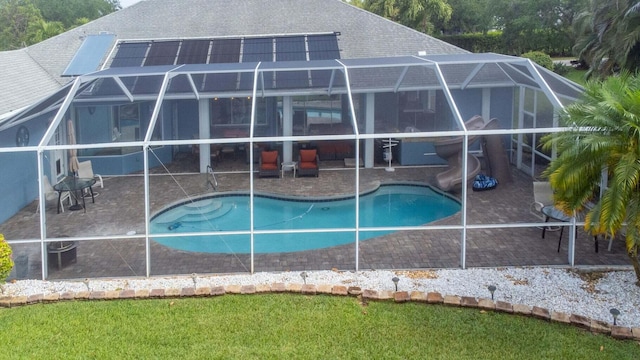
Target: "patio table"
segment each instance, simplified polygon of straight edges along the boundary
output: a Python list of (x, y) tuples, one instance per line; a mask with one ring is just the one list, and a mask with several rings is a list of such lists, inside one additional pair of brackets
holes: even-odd
[[(92, 188), (96, 181), (94, 178), (79, 178), (72, 176), (68, 176), (53, 186), (54, 190), (58, 192), (58, 213), (60, 213), (61, 197), (63, 192), (69, 192), (74, 194), (75, 202), (69, 209), (73, 211), (83, 209), (86, 214), (86, 206), (84, 196), (82, 196), (82, 192), (84, 189), (89, 188), (92, 200), (92, 204), (96, 202)], [(78, 197), (82, 198), (82, 205), (79, 204)], [(79, 192), (81, 196), (77, 196)]]
[[(567, 216), (565, 213), (558, 209), (553, 205), (549, 205), (542, 208), (541, 212), (545, 215), (545, 222), (547, 222), (551, 219), (557, 220), (563, 222), (571, 222), (571, 217)], [(560, 232), (558, 246), (558, 253), (560, 250), (564, 226), (560, 226)], [(595, 248), (595, 252), (598, 252), (598, 237), (594, 235)], [(578, 221), (585, 215), (582, 213), (578, 213), (576, 217)], [(542, 238), (544, 238), (547, 227), (546, 226), (542, 228)], [(577, 239), (577, 227), (576, 230), (576, 237)]]

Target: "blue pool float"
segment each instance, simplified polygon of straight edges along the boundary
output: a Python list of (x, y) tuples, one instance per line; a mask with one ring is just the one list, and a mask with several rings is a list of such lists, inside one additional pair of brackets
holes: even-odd
[(482, 191), (494, 189), (497, 186), (498, 182), (495, 178), (483, 175), (484, 174), (478, 174), (475, 178), (473, 184), (473, 190), (476, 191)]

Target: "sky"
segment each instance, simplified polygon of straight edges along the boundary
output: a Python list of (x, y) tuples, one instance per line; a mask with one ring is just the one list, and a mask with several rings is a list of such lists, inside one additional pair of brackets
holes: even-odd
[(142, 0), (120, 0), (120, 5), (121, 3), (122, 8), (125, 8), (134, 4)]

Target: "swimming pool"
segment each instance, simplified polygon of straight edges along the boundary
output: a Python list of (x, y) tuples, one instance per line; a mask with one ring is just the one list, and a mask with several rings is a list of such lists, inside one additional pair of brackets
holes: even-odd
[[(211, 195), (171, 206), (151, 218), (151, 234), (177, 234), (171, 237), (157, 237), (153, 240), (168, 247), (187, 251), (217, 253), (250, 253), (250, 234), (236, 235), (180, 236), (181, 233), (220, 231), (250, 231), (250, 194), (212, 194)], [(423, 225), (457, 213), (461, 207), (459, 201), (426, 185), (406, 184), (387, 184), (360, 196), (360, 228), (369, 227), (395, 227)], [(284, 197), (274, 195), (254, 194), (254, 231), (271, 230), (337, 229), (355, 227), (355, 197), (323, 198)], [(341, 232), (254, 234), (254, 253), (275, 253), (311, 250), (353, 243), (355, 239), (354, 230)], [(393, 231), (360, 231), (359, 240), (365, 240), (387, 234)]]

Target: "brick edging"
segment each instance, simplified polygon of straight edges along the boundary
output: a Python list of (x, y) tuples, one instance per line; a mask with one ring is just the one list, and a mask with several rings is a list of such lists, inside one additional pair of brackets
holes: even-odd
[(254, 285), (232, 285), (208, 287), (199, 287), (144, 289), (136, 290), (131, 289), (107, 291), (85, 291), (43, 294), (36, 294), (28, 296), (10, 296), (0, 297), (0, 307), (9, 308), (40, 303), (49, 303), (61, 301), (80, 300), (152, 299), (188, 297), (202, 297), (219, 296), (227, 294), (240, 294), (244, 295), (272, 293), (295, 293), (307, 295), (360, 296), (366, 300), (388, 301), (392, 300), (397, 303), (412, 302), (450, 306), (474, 308), (487, 311), (493, 311), (539, 318), (547, 321), (567, 324), (596, 333), (608, 335), (616, 339), (640, 341), (640, 327), (623, 327), (592, 319), (579, 315), (553, 311), (535, 306), (516, 304), (488, 299), (453, 295), (443, 295), (437, 292), (404, 291), (376, 290), (363, 289), (359, 287), (339, 285), (321, 285), (290, 283), (273, 283), (269, 285), (264, 284)]

